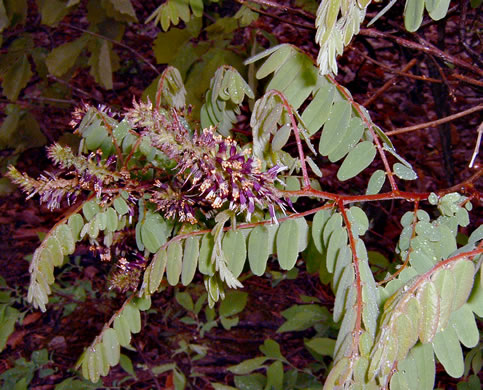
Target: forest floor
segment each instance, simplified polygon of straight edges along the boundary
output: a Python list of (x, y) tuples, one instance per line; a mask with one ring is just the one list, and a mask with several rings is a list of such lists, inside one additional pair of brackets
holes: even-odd
[[(153, 312), (143, 313), (143, 331), (133, 337), (132, 350), (123, 352), (132, 360), (134, 372), (128, 373), (118, 365), (103, 380), (105, 388), (170, 389), (173, 378), (169, 372), (157, 374), (155, 368), (174, 361), (184, 374), (199, 373), (199, 378), (190, 380), (195, 389), (211, 389), (209, 382), (230, 382), (232, 376), (225, 368), (260, 354), (259, 347), (267, 337), (280, 343), (283, 353), (293, 366), (304, 368), (312, 358), (304, 347), (304, 339), (312, 336), (314, 331), (276, 333), (284, 321), (280, 313), (295, 304), (316, 302), (332, 310), (333, 296), (329, 286), (322, 285), (317, 274), (309, 274), (301, 266), (297, 276), (282, 274), (272, 262), (264, 277), (246, 277), (243, 290), (251, 292), (247, 307), (240, 315), (240, 323), (229, 332), (218, 326), (201, 336), (196, 325), (188, 325), (181, 320), (187, 313), (174, 299), (175, 288), (170, 286), (153, 297)], [(73, 368), (78, 357), (123, 300), (112, 292), (105, 292), (105, 279), (108, 268), (87, 253), (87, 248), (81, 248), (76, 258), (62, 270), (46, 313), (31, 309), (24, 300), (29, 282), (28, 259), (39, 244), (39, 233), (47, 232), (61, 216), (62, 210), (53, 213), (38, 205), (37, 199), (26, 200), (18, 190), (0, 198), (0, 273), (17, 299), (15, 304), (24, 314), (23, 321), (17, 325), (0, 357), (0, 374), (13, 367), (18, 358), (30, 359), (32, 352), (47, 348), (50, 361), (35, 373), (29, 389), (50, 390), (64, 379), (75, 375)], [(356, 37), (340, 59), (338, 81), (351, 91), (356, 101), (368, 108), (375, 123), (388, 132), (438, 119), (436, 98), (449, 108), (444, 117), (483, 104), (481, 75), (458, 67), (451, 69), (445, 66), (435, 51), (429, 54), (389, 39), (371, 37), (368, 29)], [(481, 114), (477, 112), (436, 127), (427, 127), (391, 136), (396, 148), (416, 169), (419, 179), (405, 184), (403, 189), (423, 192), (452, 187), (456, 190), (462, 188), (459, 184), (481, 171), (481, 156), (473, 169), (468, 167), (476, 143)], [(133, 96), (138, 98), (156, 75), (146, 66), (140, 73), (125, 73), (115, 81), (113, 90), (105, 91), (95, 83), (87, 70), (81, 70), (70, 79), (73, 104), (49, 104), (39, 99), (21, 100), (33, 113), (47, 139), (52, 142), (68, 132), (72, 109), (80, 100), (120, 107), (130, 107)], [(403, 32), (400, 6), (392, 10), (376, 25), (380, 31), (418, 43), (444, 44), (444, 50), (451, 55), (476, 66), (461, 44), (462, 15), (457, 4), (450, 12), (441, 36), (441, 23), (428, 21), (423, 33), (411, 34)], [(293, 20), (308, 24), (310, 20), (271, 7), (266, 10), (278, 19), (263, 14), (252, 28), (269, 30), (281, 42), (293, 43), (315, 58), (314, 30), (292, 25)], [(400, 214), (392, 213), (394, 203), (386, 202), (371, 205), (372, 227), (367, 236), (369, 249), (390, 257), (398, 234)], [(143, 31), (127, 29), (123, 43), (135, 49), (154, 64), (151, 42), (158, 30), (145, 25)], [(44, 147), (24, 151), (16, 163), (19, 169), (35, 176), (49, 167)], [(38, 42), (56, 46), (75, 32), (67, 28), (57, 28), (53, 43), (34, 10), (29, 17), (28, 28)], [(334, 179), (334, 170), (328, 166), (321, 181), (322, 187), (333, 192), (352, 191)], [(200, 360), (193, 360), (194, 353), (174, 353), (183, 343), (203, 345), (207, 352)], [(144, 20), (156, 7), (157, 1), (135, 1), (134, 5), (139, 19)], [(448, 389), (456, 388), (458, 381), (447, 376), (438, 365), (437, 387)], [(469, 9), (465, 15), (467, 24), (481, 30), (482, 24), (477, 11)], [(483, 216), (475, 212), (470, 228), (481, 224)], [(189, 289), (193, 297), (199, 296), (204, 289)], [(421, 75), (438, 79), (436, 83), (421, 80)], [(482, 182), (477, 180), (471, 183), (481, 193)], [(481, 199), (476, 198), (473, 203), (476, 210), (481, 206)], [(119, 48), (119, 55), (131, 56), (130, 52)], [(428, 67), (429, 62), (436, 70), (436, 77)], [(303, 1), (290, 1), (294, 8)], [(0, 101), (1, 110), (6, 106), (6, 99)], [(442, 140), (450, 146), (443, 151)], [(27, 88), (27, 92), (34, 97), (35, 91)], [(7, 150), (0, 152), (2, 157), (9, 154)], [(249, 119), (241, 115), (240, 122)]]

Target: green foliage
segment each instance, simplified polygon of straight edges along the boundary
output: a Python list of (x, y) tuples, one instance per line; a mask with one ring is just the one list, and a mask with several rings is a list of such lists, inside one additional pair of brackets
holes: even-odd
[(52, 369), (43, 367), (49, 363), (49, 357), (46, 349), (36, 351), (32, 352), (30, 361), (28, 361), (24, 358), (17, 359), (14, 366), (0, 374), (0, 380), (3, 388), (23, 390), (28, 390), (29, 385), (37, 371), (40, 377), (45, 377), (53, 373)]
[(11, 296), (11, 292), (8, 287), (4, 279), (0, 277), (0, 352), (5, 349), (9, 337), (14, 331), (16, 322), (22, 317), (21, 312), (12, 306), (15, 302), (15, 298)]

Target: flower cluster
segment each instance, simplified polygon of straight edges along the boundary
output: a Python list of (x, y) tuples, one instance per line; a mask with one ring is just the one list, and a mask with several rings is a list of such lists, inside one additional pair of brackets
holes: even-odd
[(114, 171), (114, 165), (116, 157), (112, 156), (102, 163), (99, 153), (92, 153), (87, 157), (80, 155), (75, 155), (69, 147), (54, 144), (47, 149), (49, 158), (61, 169), (57, 173), (46, 172), (37, 179), (33, 179), (24, 173), (20, 173), (15, 167), (9, 166), (8, 176), (13, 182), (21, 187), (24, 192), (28, 194), (28, 199), (39, 193), (41, 203), (46, 203), (48, 208), (52, 210), (60, 207), (63, 199), (65, 199), (69, 205), (75, 202), (82, 190), (95, 191), (99, 199), (102, 196), (103, 190), (107, 185), (122, 179), (121, 174)]
[(275, 205), (284, 210), (288, 200), (283, 199), (274, 185), (278, 174), (286, 168), (276, 165), (267, 171), (261, 172), (261, 161), (251, 156), (251, 149), (242, 150), (235, 140), (217, 135), (213, 127), (191, 133), (176, 110), (167, 111), (154, 109), (151, 103), (135, 103), (133, 108), (126, 113), (132, 125), (141, 128), (141, 135), (149, 137), (153, 146), (177, 162), (176, 175), (170, 183), (157, 181), (158, 191), (153, 192), (151, 200), (168, 217), (178, 216), (179, 220), (196, 223), (195, 208), (203, 212), (227, 206), (237, 212), (245, 212), (249, 221), (257, 205), (262, 208), (268, 208), (272, 217), (275, 218)]
[(24, 192), (28, 195), (27, 200), (39, 193), (41, 203), (46, 203), (48, 209), (53, 210), (59, 208), (63, 199), (67, 199), (68, 203), (75, 202), (78, 195), (78, 181), (75, 179), (63, 179), (52, 173), (46, 172), (45, 175), (40, 175), (39, 179), (33, 179), (24, 173), (20, 173), (15, 167), (10, 166), (7, 175), (13, 183), (19, 185)]
[(138, 287), (143, 270), (146, 266), (146, 260), (135, 259), (134, 261), (128, 261), (125, 257), (121, 257), (113, 266), (108, 276), (108, 289), (115, 289), (122, 293), (129, 291), (135, 291)]

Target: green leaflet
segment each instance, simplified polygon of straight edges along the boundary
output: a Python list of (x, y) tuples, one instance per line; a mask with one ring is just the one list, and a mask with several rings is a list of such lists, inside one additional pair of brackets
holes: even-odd
[(253, 151), (255, 156), (262, 158), (267, 149), (271, 134), (274, 134), (278, 128), (278, 124), (285, 124), (284, 114), (284, 108), (280, 98), (274, 91), (270, 91), (256, 101), (252, 113), (250, 120), (250, 126), (252, 127), (253, 141)]
[(386, 172), (382, 170), (377, 170), (371, 175), (366, 192), (366, 195), (371, 195), (379, 193), (381, 189), (384, 184), (386, 176)]
[(365, 212), (360, 208), (356, 206), (354, 206), (347, 210), (347, 215), (349, 220), (351, 224), (351, 228), (355, 235), (361, 236), (365, 234), (369, 227), (369, 221), (367, 216)]
[(288, 124), (285, 124), (277, 130), (272, 140), (271, 145), (272, 151), (276, 152), (282, 149), (285, 145), (287, 142), (290, 136), (291, 132), (291, 125), (287, 123)]
[(272, 53), (264, 62), (261, 66), (256, 73), (256, 78), (261, 79), (267, 77), (269, 74), (277, 72), (280, 68), (287, 60), (291, 56), (295, 54), (292, 45), (281, 44), (283, 45), (276, 46), (270, 49), (264, 51), (256, 56), (251, 58), (247, 63), (251, 63), (260, 59), (262, 54), (268, 55)]
[(479, 340), (479, 332), (474, 315), (469, 304), (464, 304), (461, 308), (454, 312), (451, 317), (450, 324), (455, 330), (459, 340), (465, 347), (470, 348), (474, 347), (478, 344)]
[(283, 390), (283, 384), (284, 376), (283, 363), (277, 360), (270, 365), (267, 369), (267, 387), (276, 390)]
[(90, 73), (101, 86), (106, 89), (113, 89), (113, 80), (112, 76), (113, 72), (117, 68), (112, 59), (117, 58), (112, 50), (112, 43), (105, 40), (97, 39), (91, 50), (91, 55), (88, 62), (91, 67)]
[(319, 146), (319, 151), (321, 155), (326, 156), (336, 149), (338, 145), (345, 141), (345, 137), (348, 129), (351, 116), (351, 110), (352, 108), (350, 103), (344, 100), (335, 103), (325, 124), (321, 134)]
[(117, 337), (118, 341), (121, 346), (125, 347), (129, 345), (131, 340), (131, 336), (130, 327), (125, 317), (122, 312), (121, 314), (116, 317), (114, 321), (114, 327), (113, 327), (116, 332)]
[(347, 303), (348, 309), (342, 320), (337, 338), (335, 347), (334, 352), (334, 361), (337, 361), (342, 358), (347, 354), (351, 347), (352, 339), (352, 333), (354, 330), (356, 322), (356, 311), (350, 307), (355, 304), (355, 287), (350, 287), (348, 294), (349, 298)]
[(304, 342), (305, 346), (309, 349), (321, 355), (328, 356), (332, 356), (334, 351), (335, 344), (335, 340), (329, 338), (315, 337)]
[(433, 20), (439, 20), (445, 17), (448, 11), (450, 0), (426, 0), (425, 3), (426, 8), (430, 16)]
[(323, 230), (322, 238), (324, 247), (327, 247), (331, 234), (338, 228), (342, 226), (342, 223), (343, 219), (341, 214), (336, 212), (331, 215), (328, 221), (327, 221)]
[(296, 262), (298, 256), (299, 230), (297, 222), (292, 219), (290, 219), (283, 222), (278, 230), (276, 238), (277, 255), (279, 263), (282, 269), (289, 270), (293, 268)]
[(149, 281), (149, 293), (152, 294), (158, 289), (163, 277), (165, 270), (167, 262), (167, 254), (166, 249), (162, 248), (155, 255), (150, 266)]
[(325, 225), (329, 219), (331, 214), (329, 210), (324, 209), (319, 211), (314, 215), (311, 232), (313, 241), (318, 251), (322, 253), (324, 249), (325, 245), (322, 239), (322, 232), (325, 227)]
[(179, 48), (186, 44), (192, 37), (190, 33), (187, 29), (173, 28), (166, 32), (159, 32), (154, 42), (153, 50), (156, 60), (158, 64), (165, 64), (169, 63), (177, 57)]
[(168, 66), (161, 75), (157, 86), (155, 99), (157, 108), (159, 109), (164, 106), (173, 107), (180, 109), (185, 106), (186, 92), (181, 75), (178, 69), (171, 66)]
[(100, 212), (100, 209), (98, 204), (96, 200), (91, 200), (91, 201), (84, 203), (83, 207), (82, 208), (84, 216), (88, 222), (92, 220), (92, 218)]
[(182, 269), (181, 280), (183, 285), (186, 286), (191, 283), (194, 277), (197, 267), (198, 263), (199, 251), (199, 245), (200, 237), (194, 236), (190, 236), (185, 241), (185, 246), (182, 263)]
[(417, 327), (412, 318), (408, 315), (401, 313), (395, 320), (394, 328), (392, 333), (397, 337), (398, 343), (398, 349), (396, 359), (397, 361), (401, 361), (405, 359), (410, 349), (414, 346), (417, 341), (418, 337), (418, 331)]
[(102, 340), (102, 348), (104, 349), (104, 353), (106, 360), (110, 366), (114, 366), (119, 363), (120, 353), (120, 345), (118, 340), (117, 333), (114, 329), (110, 328), (103, 333)]
[(304, 217), (300, 218), (295, 219), (295, 220), (298, 225), (298, 251), (301, 252), (305, 250), (307, 248), (309, 239), (309, 227)]
[(63, 263), (64, 258), (62, 250), (61, 245), (55, 234), (53, 234), (48, 238), (47, 239), (45, 247), (49, 250), (51, 256), (50, 257), (49, 261), (55, 266), (61, 266)]
[(407, 167), (407, 166), (400, 163), (395, 163), (393, 166), (393, 170), (395, 175), (401, 179), (406, 180), (416, 180), (418, 177), (417, 173), (412, 170), (412, 168)]
[(240, 291), (231, 291), (226, 294), (225, 299), (221, 302), (219, 312), (221, 316), (228, 317), (233, 316), (240, 313), (245, 307), (247, 303), (248, 297), (248, 293)]
[(330, 237), (327, 250), (326, 258), (327, 266), (327, 270), (331, 273), (333, 273), (338, 254), (340, 253), (342, 248), (347, 244), (347, 240), (348, 236), (345, 227), (340, 227), (335, 230)]
[(472, 288), (474, 280), (474, 266), (472, 262), (468, 260), (464, 260), (462, 261), (458, 261), (452, 268), (453, 274), (455, 278), (458, 288), (454, 292), (454, 301), (453, 310), (455, 311), (459, 309), (467, 300)]
[(209, 233), (204, 235), (201, 241), (201, 246), (199, 256), (198, 266), (199, 270), (202, 274), (211, 276), (214, 275), (215, 269), (215, 265), (212, 261), (212, 255), (214, 243), (214, 237)]
[(142, 241), (146, 249), (153, 253), (157, 252), (160, 247), (167, 242), (168, 228), (166, 223), (159, 213), (147, 213), (143, 223), (141, 227), (141, 233)]
[(179, 292), (179, 291), (175, 293), (175, 298), (178, 303), (186, 310), (189, 311), (193, 311), (194, 307), (193, 299), (189, 293), (185, 291), (183, 292)]
[[(291, 106), (295, 109), (298, 109), (302, 104), (310, 95), (313, 91), (316, 85), (318, 76), (316, 68), (314, 67), (310, 58), (304, 54), (298, 52), (295, 58), (300, 64), (301, 68), (291, 82), (283, 84), (277, 89), (283, 92)], [(277, 78), (286, 78), (292, 75), (289, 73), (284, 73), (284, 68), (287, 62), (275, 75), (267, 88), (271, 88), (276, 89), (275, 84)], [(274, 85), (270, 86), (273, 81)]]
[(392, 390), (412, 390), (410, 389), (430, 390), (434, 389), (435, 369), (433, 349), (430, 344), (418, 344), (413, 348), (412, 348), (407, 358), (398, 364), (398, 372), (393, 375), (391, 379), (390, 386)]
[(352, 370), (351, 363), (349, 358), (343, 358), (338, 361), (330, 371), (325, 381), (324, 385), (323, 390), (330, 390), (336, 388), (336, 384), (344, 383), (345, 380), (352, 374)]
[(137, 18), (133, 7), (130, 0), (108, 0), (108, 3), (103, 4), (109, 16), (111, 16), (115, 19), (120, 21), (133, 22), (137, 22)]
[(481, 269), (476, 276), (475, 281), (471, 295), (468, 300), (468, 304), (474, 313), (480, 317), (483, 317), (483, 279)]
[(363, 170), (370, 165), (374, 158), (376, 154), (376, 149), (373, 143), (369, 141), (365, 141), (360, 143), (353, 149), (349, 153), (343, 162), (339, 169), (337, 173), (337, 177), (340, 181), (344, 181), (356, 176)]
[(75, 242), (72, 230), (69, 225), (65, 224), (61, 224), (61, 225), (57, 227), (54, 234), (57, 238), (60, 244), (62, 251), (64, 255), (69, 255), (73, 253), (75, 249)]
[(448, 269), (443, 269), (434, 274), (433, 280), (440, 298), (439, 322), (438, 326), (438, 330), (444, 330), (448, 323), (450, 317), (453, 311), (454, 299), (454, 292), (456, 289), (456, 282), (452, 270)]
[(339, 287), (339, 283), (341, 280), (341, 276), (352, 260), (352, 253), (350, 248), (347, 244), (347, 246), (342, 247), (338, 255), (337, 260), (333, 274), (331, 284), (333, 291), (337, 291)]
[(429, 281), (418, 290), (417, 296), (421, 309), (421, 316), (419, 330), (419, 337), (422, 343), (425, 344), (431, 342), (437, 331), (439, 321), (440, 299), (435, 286), (433, 282)]
[(26, 54), (21, 57), (15, 62), (3, 76), (2, 86), (3, 88), (3, 93), (8, 99), (12, 101), (16, 101), (19, 95), (21, 90), (26, 87), (33, 74), (31, 70), (31, 67)]
[(222, 245), (222, 249), (226, 260), (227, 266), (236, 279), (241, 273), (243, 269), (247, 255), (246, 248), (245, 238), (241, 231), (229, 230), (223, 237)]
[(251, 372), (260, 368), (265, 362), (268, 358), (266, 357), (257, 357), (255, 358), (246, 360), (236, 365), (228, 367), (228, 370), (233, 373), (238, 375), (242, 375), (247, 374)]
[(88, 42), (88, 37), (84, 35), (73, 41), (61, 45), (53, 49), (46, 57), (46, 64), (49, 71), (53, 76), (61, 77), (69, 71), (74, 65), (77, 59)]
[(168, 283), (173, 286), (177, 285), (182, 271), (182, 261), (183, 251), (181, 243), (179, 241), (175, 241), (168, 246), (167, 251), (167, 264), (166, 271)]
[(433, 348), (436, 356), (450, 376), (457, 378), (463, 375), (464, 369), (464, 363), (462, 350), (455, 330), (451, 327), (447, 327), (444, 331), (437, 333), (432, 342)]
[(141, 324), (140, 311), (134, 304), (130, 303), (126, 305), (122, 313), (122, 315), (125, 319), (131, 333), (139, 333), (141, 328)]
[(98, 228), (99, 231), (103, 231), (106, 229), (107, 225), (107, 216), (105, 212), (101, 212), (97, 214), (95, 218), (95, 223), (97, 224)]
[(313, 135), (322, 127), (329, 117), (331, 111), (336, 89), (334, 85), (328, 83), (326, 87), (318, 89), (313, 99), (303, 112), (302, 117), (303, 122), (306, 124), (309, 135)]
[(110, 207), (106, 210), (105, 214), (106, 218), (106, 225), (105, 229), (109, 232), (113, 232), (116, 231), (118, 227), (119, 217), (114, 208)]
[(115, 209), (120, 216), (124, 215), (129, 211), (129, 207), (126, 202), (122, 197), (119, 197), (115, 199), (113, 203)]
[(254, 274), (259, 276), (264, 274), (268, 258), (271, 251), (269, 247), (269, 234), (267, 228), (262, 225), (254, 228), (250, 233), (248, 241), (248, 257), (251, 270)]
[(419, 28), (421, 24), (423, 19), (423, 15), (425, 0), (406, 0), (404, 12), (404, 20), (405, 28), (410, 32), (415, 32)]
[(352, 117), (349, 122), (347, 130), (344, 137), (341, 141), (328, 155), (329, 161), (336, 162), (343, 158), (348, 153), (355, 147), (360, 140), (363, 135), (364, 131), (364, 125), (361, 119), (357, 117)]
[[(353, 284), (355, 276), (353, 268), (351, 266), (347, 266), (343, 271), (336, 289), (335, 295), (335, 299), (333, 313), (333, 318), (334, 322), (339, 322), (343, 317), (347, 310), (350, 310), (350, 306), (354, 303), (355, 296), (353, 293)], [(350, 292), (352, 289), (352, 295)]]

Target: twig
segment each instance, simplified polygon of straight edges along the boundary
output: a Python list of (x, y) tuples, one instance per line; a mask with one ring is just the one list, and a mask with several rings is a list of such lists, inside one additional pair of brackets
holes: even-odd
[(72, 86), (71, 84), (66, 81), (52, 75), (47, 75), (47, 78), (51, 79), (59, 83), (67, 86), (73, 90), (82, 94), (90, 98), (91, 99), (101, 102), (99, 99), (87, 92), (77, 87)]
[(24, 98), (26, 99), (33, 100), (50, 102), (57, 103), (68, 104), (73, 105), (78, 104), (73, 100), (61, 99), (55, 98), (51, 98), (40, 96), (33, 96), (25, 95)]
[(469, 56), (481, 67), (483, 66), (483, 62), (481, 60), (481, 55), (473, 50), (466, 42), (466, 21), (468, 2), (463, 1), (461, 13), (459, 33), (461, 43), (463, 47)]
[[(246, 0), (263, 6), (265, 6), (280, 9), (283, 11), (291, 13), (300, 15), (305, 17), (312, 21), (314, 21), (316, 17), (312, 14), (303, 10), (295, 8), (292, 8), (288, 6), (278, 3), (280, 2), (275, 2), (267, 0)], [(246, 1), (242, 0), (236, 0), (240, 3), (246, 3)]]
[(423, 44), (413, 42), (403, 38), (394, 36), (374, 29), (361, 29), (360, 32), (361, 35), (377, 38), (389, 39), (394, 41), (398, 44), (405, 47), (412, 49), (421, 51), (432, 54), (437, 57), (461, 67), (465, 68), (483, 77), (483, 70), (477, 67), (451, 55), (437, 48), (433, 45), (426, 41), (422, 40)]
[(472, 155), (471, 162), (470, 160), (469, 168), (472, 168), (474, 164), (474, 162), (479, 152), (483, 130), (483, 122), (481, 122), (478, 128), (477, 132), (478, 134), (476, 143), (474, 151)]
[(155, 73), (159, 75), (160, 73), (156, 67), (143, 56), (138, 52), (132, 48), (122, 43), (105, 36), (98, 34), (88, 30), (65, 23), (61, 23), (63, 26), (86, 33), (95, 37), (106, 40), (110, 42), (131, 52), (132, 53), (152, 69)]
[(311, 30), (315, 30), (315, 26), (312, 24), (304, 24), (289, 20), (286, 20), (278, 16), (257, 8), (251, 5), (246, 3), (246, 1), (242, 0), (235, 0), (239, 3), (245, 6), (253, 11), (264, 15), (272, 18), (279, 21), (298, 27)]
[(430, 127), (434, 127), (444, 123), (446, 123), (467, 115), (477, 112), (483, 109), (483, 104), (479, 105), (471, 108), (449, 116), (436, 120), (416, 125), (402, 128), (386, 132), (385, 134), (389, 136), (392, 135), (400, 134), (414, 131)]
[[(395, 84), (395, 80), (396, 80), (398, 76), (397, 75), (392, 77), (368, 99), (362, 104), (366, 108), (376, 99), (383, 93), (393, 85)], [(418, 61), (415, 57), (402, 69), (401, 73), (409, 71)]]
[(454, 73), (449, 76), (452, 78), (454, 78), (479, 87), (483, 87), (483, 82), (466, 76), (456, 73)]
[(441, 83), (442, 81), (438, 79), (431, 78), (426, 76), (422, 76), (416, 75), (402, 71), (397, 70), (390, 67), (370, 57), (363, 52), (357, 49), (356, 49), (359, 53), (362, 56), (367, 60), (375, 64), (388, 71), (389, 72), (405, 77), (417, 80), (421, 80), (423, 81), (437, 83)]
[(307, 171), (305, 158), (304, 155), (303, 148), (295, 118), (293, 112), (292, 108), (283, 94), (279, 91), (273, 90), (282, 101), (284, 106), (287, 111), (289, 115), (291, 120), (292, 126), (296, 140), (301, 166), (303, 176), (304, 180), (304, 188), (310, 188), (310, 182)]
[[(465, 189), (473, 186), (473, 183), (477, 181), (482, 175), (483, 177), (483, 169), (478, 169), (474, 174), (464, 181), (446, 189), (440, 192), (439, 191), (439, 195), (442, 195), (453, 192), (464, 192)], [(479, 199), (482, 196), (478, 196)]]

